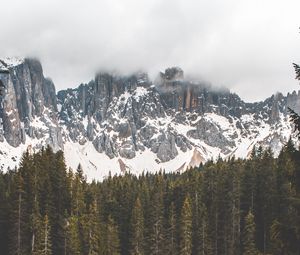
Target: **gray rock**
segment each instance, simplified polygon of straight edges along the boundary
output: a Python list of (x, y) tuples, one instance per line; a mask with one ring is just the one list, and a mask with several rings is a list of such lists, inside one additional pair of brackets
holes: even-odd
[[(223, 154), (230, 155), (236, 147), (235, 140), (239, 137), (258, 137), (258, 131), (250, 128), (254, 126), (258, 127), (267, 123), (275, 130), (281, 113), (287, 117), (287, 106), (292, 108), (300, 113), (300, 94), (295, 92), (284, 97), (281, 93), (257, 103), (245, 103), (236, 95), (225, 89), (215, 90), (208, 84), (201, 82), (195, 82), (185, 79), (183, 71), (179, 68), (169, 68), (159, 75), (156, 86), (152, 85), (146, 73), (138, 73), (127, 76), (123, 76), (110, 73), (98, 73), (93, 80), (76, 88), (59, 91), (56, 97), (54, 84), (51, 80), (44, 77), (42, 67), (39, 61), (32, 59), (26, 59), (21, 63), (15, 66), (5, 66), (0, 60), (0, 66), (5, 72), (0, 72), (0, 80), (7, 90), (1, 99), (0, 118), (4, 123), (0, 127), (0, 143), (6, 139), (9, 144), (16, 147), (25, 142), (29, 138), (35, 138), (41, 141), (38, 147), (45, 143), (49, 144), (56, 150), (62, 149), (65, 142), (70, 141), (84, 145), (88, 140), (92, 142), (96, 150), (100, 153), (105, 153), (109, 158), (120, 157), (131, 159), (138, 153), (148, 149), (155, 153), (159, 162), (166, 162), (175, 158), (179, 154), (178, 150), (185, 152), (192, 149), (198, 141), (204, 142), (208, 145), (220, 149)], [(207, 113), (214, 113), (226, 118), (231, 126), (235, 126), (235, 132), (225, 134), (221, 126), (202, 117)], [(274, 131), (265, 142), (277, 148), (283, 143), (282, 136), (276, 136)], [(253, 116), (253, 120), (249, 123), (240, 117), (245, 114)], [(180, 127), (185, 127), (180, 132)]]
[(162, 140), (159, 145), (157, 153), (157, 157), (162, 161), (160, 162), (165, 162), (175, 158), (178, 154), (178, 152), (175, 145), (175, 137), (176, 136), (172, 135), (168, 137), (163, 137), (161, 138)]
[(190, 130), (187, 135), (195, 139), (199, 139), (203, 141), (210, 146), (220, 148), (225, 151), (227, 146), (232, 147), (235, 145), (234, 141), (230, 141), (221, 133), (223, 133), (221, 128), (214, 123), (210, 122), (203, 118), (197, 122), (196, 129), (194, 130)]
[[(42, 67), (39, 61), (34, 59), (26, 59), (13, 66), (8, 66), (8, 72), (5, 76), (1, 74), (0, 79), (6, 88), (3, 100), (3, 109), (2, 114), (4, 135), (5, 138), (9, 144), (15, 147), (26, 141), (26, 135), (32, 138), (37, 138), (39, 139), (45, 136), (44, 131), (42, 132), (31, 126), (34, 118), (45, 118), (45, 110), (48, 109), (52, 115), (49, 114), (47, 120), (42, 120), (48, 129), (49, 141), (50, 145), (57, 150), (63, 148), (63, 141), (59, 137), (61, 136), (57, 120), (57, 108), (55, 87), (51, 80), (44, 78)], [(56, 132), (53, 131), (53, 126), (56, 126)]]

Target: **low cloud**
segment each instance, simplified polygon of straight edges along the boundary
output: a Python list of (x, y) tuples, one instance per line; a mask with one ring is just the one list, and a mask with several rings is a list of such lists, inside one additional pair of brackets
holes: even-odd
[(53, 79), (58, 89), (76, 86), (91, 79), (97, 70), (116, 70), (125, 74), (138, 70), (146, 70), (152, 75), (170, 66), (180, 66), (187, 74), (220, 86), (224, 86), (241, 95), (243, 99), (250, 101), (260, 100), (278, 91), (285, 93), (299, 88), (294, 76), (291, 62), (300, 62), (300, 36), (298, 32), (300, 2), (295, 0), (279, 1), (266, 0), (262, 1), (214, 0), (153, 0), (149, 1), (131, 0), (113, 0), (63, 1), (53, 0), (1, 1), (1, 27), (0, 56), (37, 56), (42, 62), (45, 74)]

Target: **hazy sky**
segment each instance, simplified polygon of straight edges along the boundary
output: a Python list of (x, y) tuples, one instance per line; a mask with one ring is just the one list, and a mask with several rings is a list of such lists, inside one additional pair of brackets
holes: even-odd
[(150, 0), (25, 0), (0, 0), (1, 11), (0, 32), (0, 56), (35, 56), (42, 61), (45, 75), (52, 78), (58, 89), (76, 86), (93, 78), (96, 71), (101, 69), (116, 70), (126, 73), (141, 69), (149, 71), (151, 75), (170, 66), (180, 66), (187, 73), (220, 86), (226, 86), (248, 101), (260, 100), (278, 91), (285, 93), (300, 88), (294, 77), (292, 62), (300, 62), (300, 36), (299, 32), (300, 20), (300, 0)]

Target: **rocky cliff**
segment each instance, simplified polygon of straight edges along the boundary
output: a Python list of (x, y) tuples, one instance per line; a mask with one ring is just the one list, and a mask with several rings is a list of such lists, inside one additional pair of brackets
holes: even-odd
[[(81, 84), (78, 88), (59, 91), (56, 96), (54, 84), (44, 77), (41, 64), (37, 60), (27, 59), (15, 61), (5, 59), (0, 61), (0, 79), (6, 89), (4, 95), (1, 116), (3, 123), (0, 139), (2, 145), (7, 143), (9, 150), (0, 147), (3, 159), (2, 168), (18, 162), (20, 152), (11, 148), (25, 148), (29, 145), (36, 149), (48, 143), (56, 150), (61, 149), (65, 150), (66, 160), (73, 168), (80, 162), (91, 177), (100, 178), (107, 175), (108, 171), (115, 173), (128, 170), (138, 173), (144, 170), (155, 171), (161, 169), (169, 171), (183, 170), (209, 159), (220, 156), (225, 158), (231, 156), (246, 157), (255, 145), (270, 146), (276, 154), (291, 135), (291, 127), (287, 113), (288, 105), (300, 113), (300, 94), (295, 92), (286, 96), (279, 93), (262, 102), (254, 103), (246, 103), (226, 89), (216, 90), (206, 84), (185, 79), (183, 70), (179, 68), (168, 68), (165, 72), (161, 72), (153, 85), (146, 73), (138, 73), (126, 76), (107, 73), (99, 73), (87, 84)], [(13, 163), (9, 158), (15, 153)]]
[(63, 145), (58, 118), (56, 93), (54, 85), (52, 81), (44, 77), (42, 67), (39, 61), (34, 59), (4, 59), (0, 61), (0, 69), (8, 71), (0, 73), (0, 78), (1, 82), (5, 88), (5, 92), (2, 99), (2, 109), (1, 114), (2, 124), (1, 129), (3, 130), (0, 135), (0, 139), (3, 143), (4, 137), (8, 144), (15, 147), (26, 143), (26, 137), (39, 140), (43, 140), (44, 144), (49, 144), (56, 149), (62, 149)]

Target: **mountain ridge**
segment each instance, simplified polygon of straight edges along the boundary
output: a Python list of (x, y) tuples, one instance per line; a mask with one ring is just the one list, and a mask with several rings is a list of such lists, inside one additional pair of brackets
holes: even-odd
[(154, 85), (145, 72), (124, 76), (100, 72), (89, 83), (80, 85), (76, 88), (63, 90), (56, 92), (52, 81), (44, 77), (41, 63), (34, 59), (26, 59), (5, 65), (5, 59), (0, 62), (0, 70), (9, 70), (0, 74), (0, 79), (6, 89), (3, 99), (3, 109), (0, 116), (3, 122), (0, 131), (1, 168), (4, 169), (18, 163), (21, 155), (21, 150), (25, 150), (28, 146), (36, 150), (48, 144), (56, 150), (62, 149), (65, 153), (66, 163), (74, 169), (79, 162), (83, 164), (89, 178), (102, 178), (110, 172), (114, 174), (129, 171), (139, 174), (144, 170), (155, 171), (162, 169), (169, 171), (184, 170), (189, 167), (219, 156), (226, 158), (233, 156), (247, 157), (254, 145), (270, 146), (276, 154), (291, 135), (292, 127), (288, 119), (287, 106), (300, 112), (300, 92), (294, 92), (284, 97), (280, 92), (263, 101), (254, 103), (246, 103), (237, 95), (227, 90), (215, 91), (206, 84), (185, 79), (183, 70), (178, 67), (169, 68), (159, 74)]

